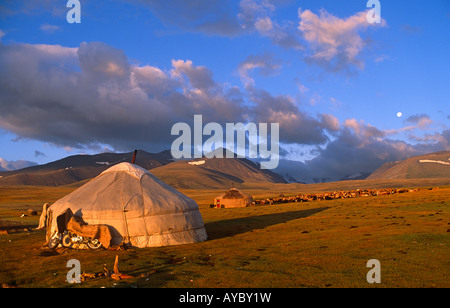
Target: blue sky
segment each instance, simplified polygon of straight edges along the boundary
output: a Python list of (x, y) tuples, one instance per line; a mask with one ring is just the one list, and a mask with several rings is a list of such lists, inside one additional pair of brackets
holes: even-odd
[(24, 160), (41, 164), (74, 154), (108, 151), (131, 151), (138, 147), (153, 152), (171, 148), (170, 126), (179, 121), (192, 121), (194, 114), (202, 114), (207, 122), (280, 122), (280, 145), (285, 159), (280, 166), (280, 172), (288, 171), (307, 181), (305, 174), (336, 179), (348, 173), (373, 171), (383, 162), (402, 159), (423, 153), (450, 149), (450, 80), (448, 76), (450, 47), (450, 4), (447, 0), (417, 1), (380, 1), (382, 24), (369, 24), (365, 18), (368, 9), (364, 0), (326, 1), (260, 0), (223, 1), (209, 0), (185, 1), (131, 0), (81, 1), (81, 24), (68, 24), (66, 1), (46, 0), (39, 1), (4, 1), (0, 6), (0, 156), (3, 169), (12, 169), (15, 161)]

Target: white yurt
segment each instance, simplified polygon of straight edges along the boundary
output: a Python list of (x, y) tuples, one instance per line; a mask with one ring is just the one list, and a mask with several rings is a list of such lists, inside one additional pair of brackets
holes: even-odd
[(57, 217), (68, 209), (72, 211), (74, 216), (80, 218), (89, 225), (94, 225), (98, 224), (107, 225), (111, 231), (111, 245), (125, 244), (141, 248), (184, 244), (205, 241), (207, 237), (203, 220), (196, 202), (160, 180), (148, 171), (138, 166), (128, 163), (121, 163), (108, 169), (95, 178), (73, 192), (52, 204), (48, 210), (51, 214), (52, 219), (49, 225), (51, 235), (57, 228)]

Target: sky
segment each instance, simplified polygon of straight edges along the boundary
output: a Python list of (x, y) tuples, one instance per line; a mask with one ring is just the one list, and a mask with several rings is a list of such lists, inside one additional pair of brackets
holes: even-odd
[(0, 2), (0, 171), (21, 168), (31, 163), (44, 164), (70, 155), (106, 152), (129, 152), (139, 148), (153, 153), (169, 149), (175, 137), (171, 135), (171, 127), (178, 122), (192, 123), (195, 114), (202, 114), (204, 123), (280, 123), (280, 164), (276, 171), (306, 182), (317, 180), (335, 180), (361, 172), (372, 172), (384, 163), (436, 151), (450, 151), (450, 2), (446, 0), (419, 1), (379, 0), (381, 23), (368, 23), (367, 0), (296, 1), (292, 0), (131, 0), (79, 1), (81, 23), (68, 23), (66, 0), (47, 0), (37, 1), (7, 0)]

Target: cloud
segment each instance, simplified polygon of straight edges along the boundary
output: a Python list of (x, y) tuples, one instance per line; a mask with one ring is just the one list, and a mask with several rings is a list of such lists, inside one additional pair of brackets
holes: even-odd
[[(42, 141), (70, 149), (102, 149), (106, 146), (117, 151), (128, 151), (139, 148), (153, 152), (168, 149), (174, 139), (170, 134), (172, 126), (178, 122), (192, 123), (194, 114), (202, 114), (204, 122), (230, 123), (245, 122), (280, 124), (280, 141), (282, 147), (307, 147), (310, 151), (308, 160), (303, 163), (296, 163), (298, 173), (305, 178), (313, 177), (339, 179), (351, 173), (373, 171), (386, 161), (398, 160), (429, 151), (449, 150), (450, 131), (417, 137), (414, 146), (403, 141), (389, 139), (392, 133), (355, 119), (338, 120), (333, 114), (312, 114), (302, 110), (298, 101), (289, 95), (274, 95), (263, 89), (258, 88), (252, 78), (252, 73), (257, 70), (264, 75), (276, 74), (279, 70), (279, 63), (267, 55), (249, 56), (238, 68), (244, 83), (248, 85), (243, 90), (236, 86), (218, 83), (214, 78), (213, 72), (206, 66), (197, 65), (189, 59), (173, 59), (169, 70), (149, 65), (138, 65), (131, 63), (123, 51), (100, 42), (82, 43), (78, 48), (55, 45), (11, 44), (7, 45), (0, 44), (0, 127), (22, 138)], [(409, 117), (406, 121), (415, 129), (427, 129), (433, 122), (425, 113)], [(37, 150), (36, 157), (42, 156)]]
[(275, 60), (271, 55), (267, 54), (262, 55), (251, 55), (247, 57), (244, 61), (239, 64), (238, 69), (239, 76), (245, 87), (253, 87), (255, 84), (254, 79), (250, 76), (251, 72), (258, 69), (262, 75), (267, 76), (277, 75), (281, 68), (280, 61)]
[(193, 1), (177, 0), (170, 1), (160, 0), (126, 0), (130, 3), (140, 5), (148, 9), (163, 23), (167, 26), (174, 26), (184, 31), (199, 32), (211, 35), (217, 35), (233, 37), (255, 32), (270, 39), (274, 44), (285, 48), (293, 48), (300, 49), (303, 47), (300, 41), (297, 29), (294, 22), (287, 21), (277, 22), (272, 16), (276, 9), (275, 4), (280, 1), (260, 0), (243, 0), (239, 1), (239, 5), (235, 5), (236, 1), (208, 0), (197, 0)]
[(270, 1), (266, 0), (256, 1), (258, 0), (241, 0), (239, 4), (240, 10), (238, 17), (241, 22), (243, 29), (253, 29), (258, 19), (264, 18), (274, 12), (276, 8)]
[(442, 151), (450, 151), (450, 130), (445, 130), (441, 133), (437, 132), (432, 134), (426, 134), (422, 137), (410, 135), (409, 138), (420, 143), (418, 143), (413, 146), (422, 153), (428, 153)]
[(8, 16), (15, 15), (21, 13), (30, 15), (47, 14), (50, 12), (53, 16), (57, 17), (64, 16), (67, 12), (66, 5), (64, 4), (68, 2), (66, 0), (62, 6), (60, 0), (51, 0), (30, 1), (8, 0), (0, 2), (0, 16)]
[(297, 78), (295, 79), (298, 91), (302, 94), (304, 94), (309, 91), (309, 87), (308, 89), (304, 84), (302, 84)]
[(385, 132), (369, 124), (353, 119), (347, 119), (333, 135), (334, 139), (328, 143), (323, 147), (315, 147), (311, 154), (315, 157), (304, 162), (292, 161), (284, 159), (280, 160), (280, 166), (276, 171), (283, 174), (287, 173), (297, 179), (304, 182), (311, 183), (318, 179), (321, 181), (338, 181), (350, 174), (361, 172), (368, 173), (373, 172), (387, 162), (404, 160), (410, 157), (440, 151), (450, 151), (450, 130), (446, 130), (441, 133), (427, 134), (423, 137), (415, 137), (416, 144), (413, 145), (401, 140), (395, 140), (387, 138)]
[(347, 119), (344, 123), (344, 127), (349, 130), (353, 131), (355, 135), (361, 137), (361, 143), (365, 140), (371, 140), (371, 138), (381, 138), (385, 136), (384, 132), (369, 124), (365, 124), (364, 121), (358, 121), (355, 119)]
[[(371, 24), (367, 22), (367, 12), (360, 12), (345, 19), (342, 19), (332, 15), (322, 8), (318, 16), (309, 10), (305, 10), (299, 9), (298, 14), (300, 20), (298, 28), (301, 32), (309, 48), (309, 55), (305, 56), (307, 61), (323, 67), (329, 71), (345, 71), (349, 72), (355, 68), (360, 70), (364, 68), (364, 63), (359, 57), (367, 44), (359, 33), (371, 27), (375, 27), (376, 24)], [(380, 25), (385, 25), (384, 20)]]
[(325, 144), (329, 139), (324, 130), (334, 131), (337, 119), (330, 115), (319, 115), (319, 117), (315, 117), (299, 109), (295, 101), (292, 97), (285, 95), (273, 95), (263, 89), (249, 88), (250, 101), (255, 105), (250, 111), (255, 123), (280, 123), (280, 140), (285, 143), (292, 144)]
[(450, 130), (444, 130), (441, 135), (442, 135), (444, 142), (443, 140), (443, 144), (445, 141), (446, 150), (450, 150)]
[(154, 116), (166, 109), (153, 104), (156, 110), (149, 109), (149, 99), (139, 87), (134, 86), (131, 73), (131, 68), (123, 52), (101, 43), (82, 43), (79, 48), (71, 49), (47, 45), (40, 46), (24, 44), (0, 46), (0, 86), (1, 90), (0, 99), (1, 121), (2, 127), (20, 136), (77, 148), (81, 148), (103, 141), (112, 143), (117, 146), (126, 143), (125, 135), (130, 135), (133, 130), (138, 139), (143, 139), (142, 126)]
[(385, 162), (405, 159), (411, 156), (419, 153), (419, 151), (405, 142), (383, 138), (383, 132), (375, 127), (361, 121), (357, 121), (353, 119), (347, 119), (337, 132), (334, 139), (328, 143), (325, 147), (317, 147), (314, 151), (314, 158), (307, 160), (303, 163), (288, 161), (280, 161), (280, 165), (283, 171), (303, 182), (312, 183), (318, 179), (321, 181), (337, 181), (345, 177), (350, 174), (361, 172), (373, 172)]
[(194, 65), (190, 60), (172, 60), (172, 69), (168, 71), (149, 65), (138, 66), (130, 63), (123, 51), (99, 42), (82, 43), (78, 48), (70, 48), (54, 45), (38, 45), (22, 44), (0, 45), (0, 127), (22, 137), (80, 149), (92, 147), (96, 148), (100, 144), (109, 145), (117, 150), (140, 148), (151, 150), (169, 148), (172, 138), (170, 134), (172, 125), (179, 121), (192, 122), (194, 114), (203, 114), (206, 121), (216, 121), (220, 123), (242, 121), (246, 120), (247, 108), (243, 103), (243, 95), (237, 87), (224, 87), (213, 80), (212, 72), (206, 67)]
[(269, 17), (265, 16), (267, 17), (259, 18), (257, 19), (254, 25), (257, 30), (261, 33), (267, 33), (274, 29), (274, 25), (272, 21)]
[(85, 73), (86, 76), (92, 77), (98, 80), (109, 78), (117, 80), (123, 78), (124, 80), (128, 78), (130, 73), (130, 65), (124, 52), (102, 43), (98, 42), (87, 43), (83, 42), (77, 50), (77, 54), (81, 70)]
[(286, 95), (274, 95), (253, 85), (250, 73), (257, 68), (262, 75), (275, 74), (281, 66), (267, 55), (248, 57), (239, 67), (241, 76), (250, 86), (243, 91), (239, 87), (216, 83), (211, 70), (204, 66), (195, 65), (191, 60), (172, 60), (172, 69), (165, 71), (155, 66), (131, 64), (123, 51), (100, 42), (83, 43), (77, 48), (70, 48), (57, 45), (40, 45), (22, 44), (0, 45), (0, 127), (20, 137), (37, 140), (75, 149), (98, 149), (100, 145), (120, 150), (139, 148), (155, 151), (169, 148), (173, 138), (170, 134), (172, 126), (178, 122), (192, 123), (194, 114), (202, 114), (205, 122), (230, 123), (244, 122), (265, 123), (280, 123), (280, 137), (282, 142), (302, 144), (324, 144), (329, 140), (326, 132), (333, 133), (339, 128), (339, 121), (331, 115), (311, 115), (299, 109), (296, 100)]
[(11, 171), (25, 168), (38, 165), (36, 164), (38, 163), (23, 160), (13, 161), (8, 161), (0, 157), (0, 171)]
[(127, 0), (127, 2), (140, 5), (148, 9), (160, 20), (167, 26), (173, 26), (187, 31), (200, 32), (212, 35), (234, 36), (242, 32), (241, 26), (229, 1), (215, 0), (197, 0), (193, 1), (177, 0), (168, 1), (166, 0)]
[(295, 24), (289, 21), (283, 21), (280, 25), (272, 16), (276, 9), (276, 8), (272, 1), (264, 0), (260, 1), (252, 0), (240, 0), (240, 11), (238, 15), (242, 28), (248, 32), (257, 31), (261, 36), (269, 38), (273, 44), (289, 49), (303, 49), (303, 45), (300, 41), (299, 31), (296, 29)]
[(339, 131), (340, 127), (340, 123), (338, 119), (334, 116), (330, 114), (322, 114), (321, 117), (321, 121), (324, 128), (331, 132), (334, 132)]
[(405, 33), (410, 35), (417, 34), (421, 33), (423, 31), (422, 28), (418, 27), (415, 27), (408, 24), (405, 24), (400, 27), (400, 30)]
[(172, 60), (172, 64), (173, 68), (171, 71), (171, 76), (177, 78), (183, 79), (183, 83), (189, 82), (191, 87), (201, 90), (207, 90), (212, 88), (216, 85), (213, 79), (213, 74), (208, 68), (203, 66), (197, 66), (196, 68), (190, 60)]
[(417, 114), (419, 115), (414, 115), (407, 118), (406, 121), (407, 122), (413, 124), (414, 126), (419, 128), (422, 129), (428, 128), (433, 122), (429, 116), (425, 114)]
[(402, 127), (398, 129), (396, 129), (384, 130), (384, 134), (392, 136), (393, 135), (397, 135), (401, 133), (408, 132), (408, 137), (412, 140), (417, 141), (419, 137), (415, 136), (414, 136), (412, 132), (419, 130), (425, 130), (429, 129), (432, 124), (434, 123), (433, 121), (428, 115), (424, 114), (416, 114), (418, 115), (413, 115), (407, 118), (404, 122), (405, 123), (410, 124), (410, 125)]
[(51, 34), (60, 30), (60, 27), (55, 25), (51, 25), (46, 23), (40, 26), (40, 30), (41, 30), (47, 33)]
[(46, 154), (38, 150), (35, 150), (34, 156), (35, 158), (42, 157), (46, 157)]
[(387, 60), (391, 60), (391, 57), (388, 55), (381, 55), (376, 57), (375, 56), (374, 62), (378, 64), (383, 62)]

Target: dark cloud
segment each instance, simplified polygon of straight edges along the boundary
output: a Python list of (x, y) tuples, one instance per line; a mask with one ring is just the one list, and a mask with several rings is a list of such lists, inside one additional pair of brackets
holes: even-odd
[(46, 157), (46, 154), (38, 150), (35, 150), (34, 156), (35, 158), (42, 157)]
[(445, 132), (444, 130), (442, 134), (441, 134), (444, 139), (446, 143), (447, 148), (449, 148), (450, 146), (450, 130), (445, 130)]
[(450, 151), (450, 130), (445, 130), (441, 133), (437, 132), (432, 134), (428, 134), (428, 133), (423, 136), (419, 136), (409, 135), (410, 139), (416, 142), (415, 148), (419, 150), (420, 152), (425, 153), (435, 152), (442, 151)]
[(182, 84), (157, 68), (148, 66), (140, 67), (130, 66), (122, 51), (101, 43), (83, 43), (77, 50), (59, 46), (41, 45), (22, 45), (0, 46), (0, 115), (2, 127), (20, 136), (77, 148), (89, 147), (99, 143), (109, 144), (118, 149), (148, 145), (150, 143), (167, 145), (171, 126), (178, 119), (186, 117), (202, 107), (192, 108), (196, 93), (189, 95), (183, 94)]
[[(231, 123), (248, 122), (280, 123), (281, 140), (288, 143), (322, 144), (328, 140), (323, 129), (336, 130), (337, 120), (330, 115), (320, 115), (316, 118), (301, 111), (290, 96), (274, 96), (266, 91), (251, 87), (244, 92), (237, 87), (225, 87), (214, 80), (213, 74), (207, 67), (197, 66), (189, 60), (172, 60), (172, 70), (166, 71), (147, 65), (139, 66), (131, 64), (123, 51), (99, 42), (81, 43), (80, 48), (71, 48), (55, 45), (36, 45), (24, 44), (0, 45), (0, 126), (18, 136), (75, 148), (97, 148), (99, 144), (108, 145), (117, 150), (128, 150), (136, 147), (152, 150), (169, 148), (173, 138), (170, 134), (172, 126), (178, 122), (192, 123), (194, 114), (202, 114), (205, 122)], [(271, 69), (262, 66), (262, 71)]]
[(202, 33), (230, 36), (236, 35), (242, 32), (241, 26), (236, 17), (236, 15), (231, 4), (233, 2), (218, 0), (193, 0), (189, 1), (181, 0), (174, 0), (170, 1), (164, 0), (125, 0), (128, 2), (141, 5), (148, 9), (160, 20), (165, 24), (169, 26), (174, 26), (189, 31), (204, 32)]
[(264, 90), (253, 88), (248, 89), (250, 96), (251, 102), (256, 105), (251, 110), (254, 122), (261, 123), (280, 123), (280, 141), (286, 143), (309, 144), (323, 144), (327, 142), (328, 138), (324, 130), (330, 128), (328, 122), (322, 119), (318, 119), (300, 110), (293, 99), (289, 96), (281, 95), (274, 96), (268, 92)]
[(103, 80), (106, 78), (109, 80), (114, 80), (122, 78), (125, 80), (129, 77), (130, 71), (130, 65), (126, 56), (122, 50), (119, 50), (100, 42), (93, 42), (88, 44), (83, 42), (78, 49), (77, 54), (80, 67), (85, 76), (97, 80)]
[(194, 66), (191, 60), (186, 61), (182, 60), (172, 61), (173, 69), (171, 73), (172, 77), (184, 78), (183, 82), (189, 82), (190, 86), (197, 89), (202, 90), (206, 90), (213, 89), (216, 85), (213, 79), (213, 73), (207, 67), (201, 66)]
[(364, 173), (371, 173), (387, 162), (403, 160), (413, 156), (440, 151), (450, 151), (450, 130), (434, 134), (420, 140), (420, 143), (412, 145), (400, 140), (394, 140), (386, 138), (381, 138), (383, 132), (365, 123), (350, 120), (345, 123), (336, 136), (337, 138), (327, 144), (324, 148), (318, 147), (314, 150), (315, 158), (302, 162), (285, 160), (281, 160), (279, 166), (275, 171), (283, 174), (287, 174), (303, 182), (312, 183), (317, 180), (322, 181), (337, 181), (351, 174)]

